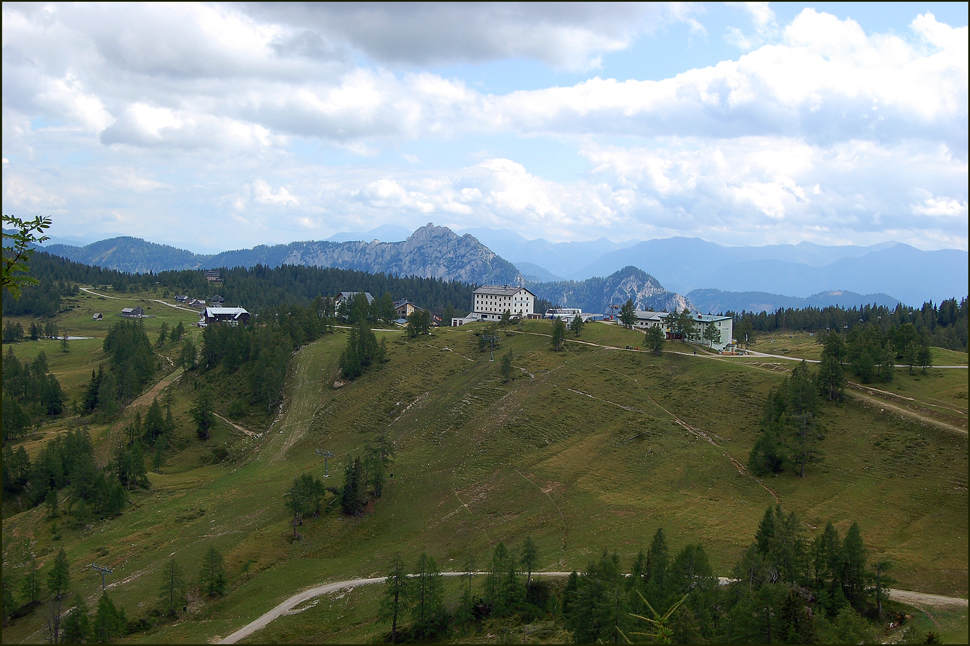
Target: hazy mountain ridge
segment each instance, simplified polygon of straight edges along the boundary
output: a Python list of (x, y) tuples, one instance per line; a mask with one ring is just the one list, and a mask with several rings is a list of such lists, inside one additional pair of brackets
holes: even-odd
[(40, 248), (53, 255), (60, 256), (76, 262), (133, 273), (142, 273), (201, 268), (210, 256), (199, 255), (182, 249), (125, 236), (103, 240), (80, 247), (60, 244), (46, 245)]
[[(464, 281), (475, 284), (529, 284), (536, 290), (587, 303), (583, 309), (598, 310), (604, 299), (590, 297), (592, 286), (578, 284), (597, 275), (609, 277), (631, 265), (648, 273), (672, 293), (688, 294), (694, 290), (714, 290), (728, 294), (758, 294), (698, 304), (700, 312), (714, 307), (753, 310), (833, 304), (826, 300), (812, 301), (813, 296), (839, 289), (847, 293), (874, 295), (880, 305), (898, 300), (912, 306), (967, 295), (967, 252), (959, 250), (922, 251), (901, 243), (882, 243), (866, 247), (850, 245), (831, 247), (805, 242), (794, 245), (768, 245), (757, 247), (728, 247), (696, 238), (677, 237), (639, 242), (616, 243), (604, 238), (587, 242), (552, 243), (542, 239), (529, 240), (509, 230), (465, 229), (465, 236), (431, 224), (414, 231), (402, 242), (336, 240), (382, 234), (399, 238), (404, 228), (388, 224), (366, 232), (335, 234), (331, 240), (289, 243), (203, 255), (130, 237), (113, 238), (81, 247), (47, 244), (43, 249), (79, 262), (132, 272), (282, 264), (309, 265)], [(515, 265), (505, 259), (526, 257)], [(538, 287), (549, 282), (557, 287)], [(653, 296), (643, 295), (643, 303)]]
[(705, 288), (742, 292), (764, 292), (802, 298), (834, 289), (840, 289), (860, 293), (884, 293), (912, 306), (918, 306), (928, 300), (940, 301), (946, 298), (964, 296), (968, 291), (967, 270), (968, 256), (966, 251), (956, 250), (923, 251), (901, 243), (886, 243), (865, 247), (825, 247), (808, 243), (754, 247), (727, 247), (695, 238), (672, 238), (643, 242), (626, 249), (610, 252), (577, 273), (581, 275), (607, 275), (619, 266), (634, 265), (649, 271), (671, 290), (686, 293), (694, 289)]
[(714, 289), (698, 289), (690, 291), (687, 296), (700, 312), (716, 314), (729, 311), (738, 312), (773, 312), (781, 308), (802, 309), (810, 307), (822, 308), (830, 306), (839, 306), (845, 308), (859, 307), (873, 304), (894, 308), (900, 301), (884, 293), (862, 295), (854, 292), (835, 290), (818, 293), (806, 298), (794, 297), (764, 292), (733, 292)]
[(538, 296), (562, 307), (578, 307), (587, 312), (610, 314), (610, 305), (623, 305), (628, 299), (632, 300), (636, 309), (643, 310), (652, 309), (658, 311), (682, 310), (686, 307), (692, 311), (698, 311), (687, 297), (672, 292), (664, 288), (656, 278), (633, 266), (628, 266), (604, 278), (596, 277), (580, 281), (562, 281), (550, 283), (527, 283), (527, 287)]
[(225, 267), (250, 267), (259, 264), (276, 267), (284, 264), (330, 267), (407, 276), (453, 280), (470, 283), (524, 284), (525, 280), (515, 267), (480, 243), (471, 235), (459, 236), (447, 228), (429, 224), (413, 232), (405, 241), (392, 243), (355, 241), (345, 242), (318, 241), (296, 242), (285, 245), (260, 245), (251, 249), (234, 250), (208, 256), (128, 237), (105, 240), (82, 247), (51, 245), (43, 248), (49, 253), (87, 264), (134, 273)]

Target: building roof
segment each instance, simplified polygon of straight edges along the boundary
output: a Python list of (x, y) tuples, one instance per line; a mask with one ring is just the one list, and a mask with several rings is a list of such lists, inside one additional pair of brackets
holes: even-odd
[(534, 296), (533, 293), (524, 287), (520, 286), (511, 286), (507, 285), (501, 286), (491, 286), (487, 285), (477, 288), (474, 292), (474, 294), (494, 295), (505, 296), (511, 296), (523, 290)]
[[(337, 300), (348, 300), (352, 299), (356, 295), (362, 292), (349, 291), (341, 291), (337, 297)], [(372, 303), (374, 301), (374, 297), (368, 292), (363, 292), (364, 295), (367, 300), (368, 304)]]
[[(637, 320), (646, 320), (663, 321), (672, 314), (666, 312), (642, 311), (638, 310), (635, 312)], [(732, 319), (729, 316), (715, 315), (693, 314), (692, 317), (695, 322), (704, 323), (722, 321)]]
[(206, 307), (204, 313), (207, 318), (214, 318), (218, 316), (230, 316), (234, 318), (237, 318), (242, 315), (249, 315), (248, 311), (240, 307)]

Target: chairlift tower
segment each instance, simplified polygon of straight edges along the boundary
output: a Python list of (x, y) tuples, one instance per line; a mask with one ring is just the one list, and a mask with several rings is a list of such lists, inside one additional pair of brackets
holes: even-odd
[(327, 478), (329, 477), (328, 468), (328, 459), (335, 457), (334, 453), (328, 450), (316, 449), (315, 451), (317, 455), (324, 457), (325, 461), (325, 472), (324, 477)]
[(100, 571), (102, 578), (102, 592), (106, 591), (105, 590), (105, 578), (106, 574), (110, 574), (113, 572), (111, 568), (106, 567), (102, 567), (93, 563), (89, 566), (96, 570)]
[(490, 361), (494, 361), (494, 350), (495, 344), (498, 340), (497, 336), (493, 335), (489, 335), (483, 334), (481, 338), (487, 342), (491, 342), (491, 350)]

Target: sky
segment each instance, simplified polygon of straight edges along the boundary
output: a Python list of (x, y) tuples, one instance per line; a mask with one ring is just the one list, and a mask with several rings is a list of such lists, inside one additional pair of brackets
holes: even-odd
[(202, 253), (329, 237), (341, 231), (366, 231), (387, 224), (414, 229), (430, 222), (457, 230), (483, 226), (556, 242), (607, 238), (618, 241), (691, 236), (731, 246), (809, 242), (832, 245), (904, 242), (921, 249), (968, 248), (968, 3), (473, 4), (51, 4), (2, 4), (2, 213), (52, 216), (51, 235), (96, 240), (125, 234)]

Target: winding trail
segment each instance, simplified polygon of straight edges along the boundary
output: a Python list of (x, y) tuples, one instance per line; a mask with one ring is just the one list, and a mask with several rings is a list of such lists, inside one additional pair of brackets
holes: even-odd
[[(290, 597), (263, 615), (224, 638), (216, 636), (210, 639), (210, 643), (223, 644), (234, 644), (261, 629), (280, 616), (295, 614), (301, 610), (293, 610), (301, 604), (316, 597), (345, 589), (385, 582), (385, 576), (375, 578), (354, 579), (321, 585), (306, 590)], [(924, 605), (936, 607), (968, 608), (968, 599), (893, 589), (889, 589), (890, 598), (911, 605)], [(533, 572), (533, 576), (556, 577), (567, 577), (572, 573), (561, 571)], [(466, 576), (467, 572), (441, 572), (443, 577), (453, 577)], [(731, 582), (730, 578), (719, 577), (719, 584), (725, 585)], [(473, 575), (483, 575), (487, 572), (474, 572)]]

